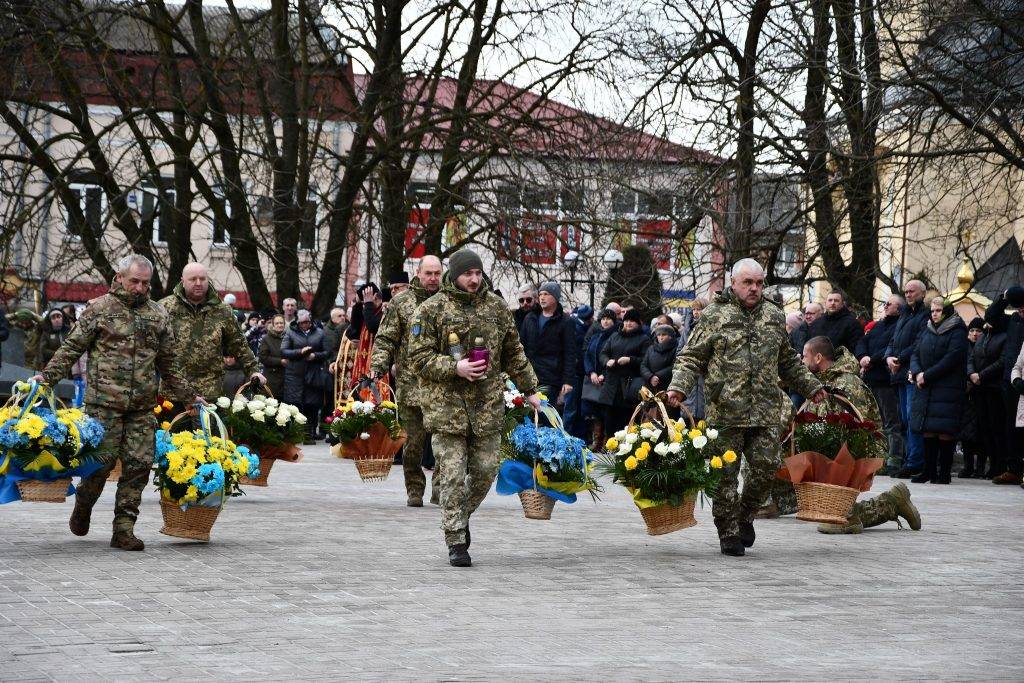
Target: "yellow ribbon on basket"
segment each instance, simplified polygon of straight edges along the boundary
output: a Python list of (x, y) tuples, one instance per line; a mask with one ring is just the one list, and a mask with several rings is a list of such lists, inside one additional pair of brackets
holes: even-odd
[(643, 498), (639, 490), (630, 487), (626, 487), (633, 497), (634, 504), (640, 509), (645, 509), (655, 507), (664, 504), (663, 502), (658, 502), (645, 498)]
[[(588, 485), (584, 482), (551, 482), (542, 471), (540, 464), (537, 464), (534, 469), (534, 476), (536, 481), (539, 486), (568, 495), (582, 492), (588, 490)], [(588, 467), (588, 471), (592, 468)]]
[(24, 468), (25, 472), (33, 471), (38, 471), (45, 467), (57, 472), (64, 470), (65, 468), (53, 454), (47, 450), (43, 450), (39, 454), (31, 463), (27, 464)]

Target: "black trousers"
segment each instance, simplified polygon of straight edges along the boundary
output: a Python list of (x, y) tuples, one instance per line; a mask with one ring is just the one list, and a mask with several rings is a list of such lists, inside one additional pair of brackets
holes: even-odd
[(1024, 428), (1019, 428), (1015, 426), (1017, 406), (1020, 396), (1009, 383), (1004, 383), (1002, 387), (1004, 414), (1004, 421), (1005, 447), (1003, 451), (1006, 457), (1005, 470), (1018, 475), (1024, 474)]

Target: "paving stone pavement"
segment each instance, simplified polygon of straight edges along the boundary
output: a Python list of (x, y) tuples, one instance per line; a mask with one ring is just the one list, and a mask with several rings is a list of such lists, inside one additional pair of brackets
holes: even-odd
[[(156, 492), (147, 490), (137, 532), (148, 544), (143, 554), (108, 548), (114, 487), (107, 485), (87, 538), (74, 538), (66, 528), (71, 505), (15, 503), (0, 507), (0, 680), (490, 680), (513, 677), (528, 680), (846, 680), (942, 679), (1024, 680), (1024, 590), (1021, 585), (1024, 538), (1024, 490), (976, 481), (954, 481), (952, 486), (910, 485), (925, 522), (922, 532), (899, 531), (894, 523), (851, 537), (824, 536), (794, 518), (757, 522), (758, 542), (744, 559), (720, 556), (709, 510), (698, 509), (699, 526), (665, 536), (651, 538), (625, 492), (607, 485), (600, 503), (557, 504), (552, 522), (525, 520), (516, 497), (489, 496), (473, 522), (473, 569), (449, 568), (436, 507), (406, 508), (400, 467), (383, 483), (361, 483), (351, 463), (334, 460), (324, 446), (308, 447), (303, 463), (277, 463), (267, 487), (230, 501), (214, 527), (211, 544), (195, 543), (162, 536)], [(894, 483), (880, 477), (875, 492)]]

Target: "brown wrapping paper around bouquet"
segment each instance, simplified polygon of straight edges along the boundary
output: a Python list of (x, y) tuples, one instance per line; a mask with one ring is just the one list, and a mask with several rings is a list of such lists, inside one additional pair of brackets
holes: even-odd
[(871, 490), (874, 474), (884, 465), (884, 458), (864, 458), (857, 461), (852, 457), (844, 443), (834, 460), (819, 452), (807, 451), (794, 454), (784, 459), (784, 465), (776, 474), (777, 478), (791, 481), (795, 484), (807, 482), (821, 483), (852, 488), (864, 492)]

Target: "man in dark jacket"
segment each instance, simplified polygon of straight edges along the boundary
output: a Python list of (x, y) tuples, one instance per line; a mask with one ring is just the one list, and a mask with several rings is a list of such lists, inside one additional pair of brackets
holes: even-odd
[(871, 390), (879, 409), (888, 446), (888, 456), (883, 474), (894, 476), (899, 473), (903, 461), (905, 446), (900, 417), (899, 402), (896, 388), (891, 384), (891, 376), (885, 362), (886, 350), (891, 341), (900, 317), (900, 310), (905, 301), (897, 294), (891, 294), (883, 307), (883, 316), (859, 341), (855, 350), (855, 355), (859, 362), (863, 380)]
[(800, 355), (806, 342), (811, 338), (810, 327), (815, 321), (821, 317), (824, 311), (823, 307), (818, 302), (810, 302), (804, 307), (803, 316), (803, 322), (795, 327), (789, 333), (790, 342), (796, 353)]
[(575, 336), (574, 347), (576, 359), (571, 392), (565, 397), (564, 426), (567, 432), (580, 438), (586, 438), (586, 424), (582, 417), (582, 389), (584, 372), (583, 368), (584, 340), (590, 327), (593, 323), (594, 311), (589, 305), (584, 304), (577, 307), (571, 317)]
[(538, 294), (539, 305), (525, 317), (519, 331), (524, 350), (537, 376), (540, 390), (548, 395), (553, 404), (554, 400), (556, 393), (560, 402), (572, 390), (576, 366), (576, 337), (573, 320), (563, 312), (560, 301), (561, 291), (558, 283), (549, 281), (541, 285)]
[(904, 436), (905, 458), (897, 478), (910, 478), (920, 473), (924, 465), (923, 436), (911, 428), (910, 411), (916, 388), (908, 379), (911, 357), (922, 332), (929, 319), (929, 308), (924, 302), (926, 286), (920, 280), (910, 280), (904, 287), (903, 291), (906, 304), (902, 310), (891, 340), (885, 351), (886, 364), (891, 374), (891, 382), (896, 387), (899, 401), (901, 422)]
[(523, 322), (528, 314), (534, 310), (537, 297), (537, 293), (532, 284), (527, 284), (520, 288), (518, 294), (518, 299), (519, 307), (513, 312), (513, 316), (517, 330), (521, 329)]
[[(1021, 484), (1024, 470), (1024, 428), (1016, 427), (1015, 419), (1019, 396), (1010, 383), (1011, 373), (1024, 342), (1024, 287), (1017, 285), (1011, 287), (988, 308), (985, 314), (985, 320), (996, 329), (1005, 329), (1006, 336), (1002, 352), (1003, 363), (1001, 387), (1005, 411), (1004, 427), (1006, 436), (1007, 452), (1006, 471), (993, 479), (993, 483), (1002, 484)], [(1007, 307), (1017, 309), (1013, 315), (1005, 316)]]
[(822, 336), (827, 336), (836, 348), (843, 346), (849, 350), (854, 353), (857, 343), (863, 335), (863, 328), (849, 309), (844, 294), (838, 290), (833, 290), (827, 297), (825, 307), (825, 313), (809, 325), (809, 337)]

